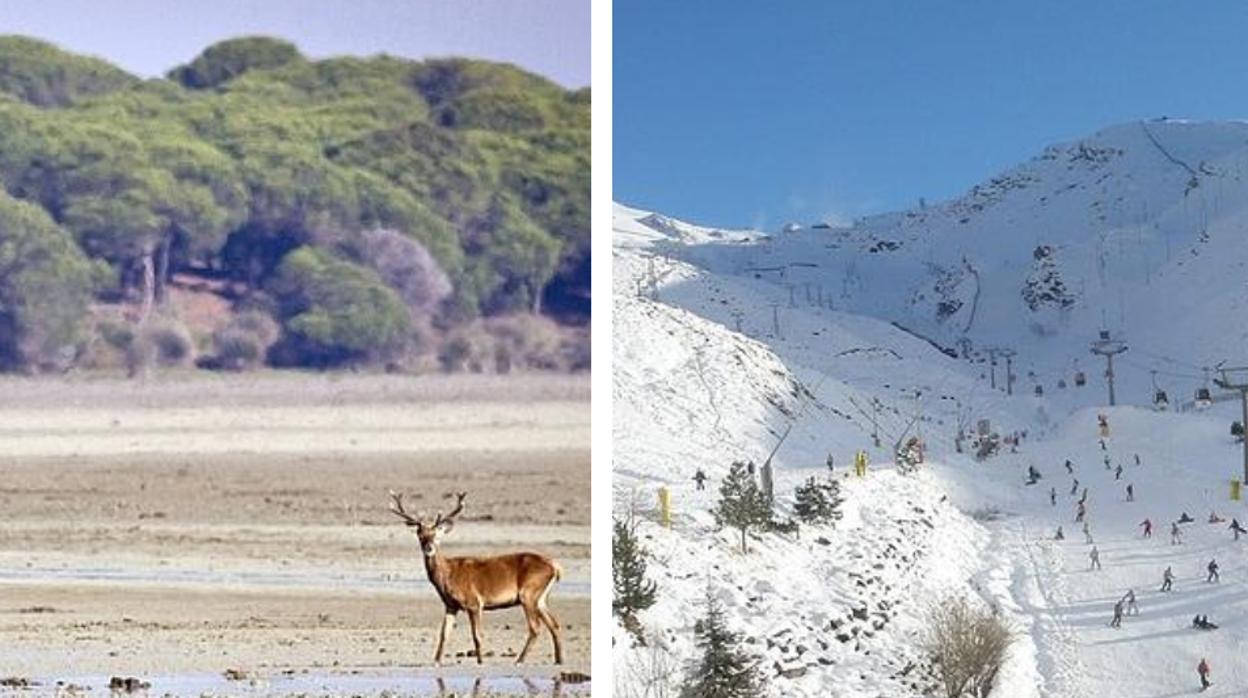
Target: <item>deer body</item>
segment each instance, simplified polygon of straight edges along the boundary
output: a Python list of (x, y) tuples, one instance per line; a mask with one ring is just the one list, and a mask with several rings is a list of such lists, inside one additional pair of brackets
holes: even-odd
[(407, 514), (402, 505), (401, 495), (390, 493), (393, 500), (391, 510), (409, 526), (414, 527), (423, 552), (427, 575), (444, 605), (444, 616), (435, 654), (435, 663), (440, 665), (446, 644), (458, 613), (462, 611), (468, 615), (478, 664), (483, 663), (480, 621), (484, 611), (522, 606), (528, 629), (528, 637), (516, 661), (522, 663), (544, 624), (551, 634), (556, 664), (562, 664), (562, 647), (559, 623), (547, 607), (547, 597), (553, 584), (561, 578), (562, 569), (547, 556), (526, 552), (486, 557), (445, 557), (440, 554), (439, 537), (449, 531), (462, 508), (465, 494), (460, 493), (457, 508), (445, 517), (440, 513), (433, 524), (427, 524)]

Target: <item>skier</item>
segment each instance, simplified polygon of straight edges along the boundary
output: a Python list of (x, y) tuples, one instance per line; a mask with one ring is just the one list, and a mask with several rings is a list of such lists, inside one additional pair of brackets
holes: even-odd
[(1233, 518), (1229, 528), (1233, 531), (1234, 536), (1234, 540), (1238, 541), (1241, 533), (1248, 533), (1248, 530), (1245, 530), (1239, 523), (1236, 518)]
[(1129, 483), (1126, 487), (1126, 501), (1130, 502), (1134, 502), (1134, 495), (1133, 484)]
[(1182, 543), (1181, 537), (1181, 533), (1177, 522), (1172, 522), (1171, 535), (1171, 545), (1178, 545)]
[(1051, 506), (1056, 506), (1056, 492), (1054, 487), (1051, 487), (1050, 492), (1050, 496)]
[(1059, 541), (1064, 540), (1064, 534), (1062, 526), (1059, 525), (1055, 535), (1053, 539)]
[(1163, 573), (1163, 583), (1160, 589), (1161, 592), (1167, 592), (1172, 590), (1173, 575), (1171, 567), (1167, 566)]
[(1094, 542), (1093, 538), (1090, 532), (1090, 529), (1087, 522), (1085, 520), (1083, 524), (1082, 531), (1085, 536), (1085, 544), (1093, 544)]
[(1203, 691), (1210, 687), (1212, 683), (1209, 678), (1211, 671), (1211, 669), (1207, 659), (1202, 657), (1199, 664), (1198, 663), (1197, 671), (1199, 675), (1201, 684), (1201, 690)]
[(1080, 503), (1086, 503), (1088, 496), (1088, 489), (1085, 485), (1080, 499)]
[(1101, 564), (1099, 556), (1099, 551), (1095, 545), (1094, 545), (1089, 555), (1090, 559), (1090, 570), (1094, 569), (1099, 570), (1101, 569)]
[(1120, 464), (1116, 466), (1115, 473), (1115, 480), (1120, 480), (1123, 469)]
[(1134, 464), (1137, 466), (1141, 465), (1141, 461), (1140, 457), (1138, 453), (1134, 453)]
[(1208, 574), (1207, 579), (1207, 583), (1212, 583), (1216, 581), (1220, 581), (1220, 577), (1218, 571), (1219, 567), (1215, 559), (1211, 559), (1207, 566)]
[(1150, 519), (1147, 518), (1138, 525), (1144, 529), (1143, 534), (1143, 538), (1151, 538), (1152, 532), (1152, 524)]
[(1073, 465), (1071, 459), (1065, 459), (1065, 467), (1069, 474), (1073, 475)]
[(1137, 615), (1139, 613), (1135, 595), (1133, 589), (1129, 589), (1127, 593), (1124, 597), (1126, 603), (1127, 615)]
[(1217, 515), (1215, 511), (1211, 511), (1208, 522), (1211, 524), (1219, 523), (1225, 520), (1224, 518)]
[(834, 457), (832, 453), (828, 453), (825, 463), (827, 468), (830, 472), (834, 472)]
[(1100, 439), (1099, 443), (1100, 447), (1103, 451), (1107, 450), (1106, 443), (1104, 439)]
[(1075, 521), (1077, 523), (1083, 522), (1086, 514), (1086, 505), (1081, 501), (1077, 503), (1077, 511)]
[(705, 481), (708, 479), (707, 476), (701, 468), (698, 468), (693, 478), (696, 484), (696, 488), (700, 491), (705, 489)]
[(747, 461), (747, 471), (750, 476), (753, 477), (755, 473), (755, 464), (751, 461)]
[(1108, 627), (1116, 628), (1120, 628), (1123, 614), (1123, 602), (1120, 598), (1113, 606), (1113, 615)]
[(1207, 615), (1198, 615), (1194, 617), (1193, 624), (1193, 628), (1204, 630), (1216, 630), (1219, 626), (1209, 621)]
[(1192, 523), (1194, 520), (1186, 512), (1182, 512), (1178, 520), (1178, 523)]
[(1069, 496), (1075, 496), (1078, 490), (1079, 482), (1077, 478), (1073, 479), (1072, 487), (1070, 491)]
[(1107, 453), (1104, 457), (1103, 461), (1105, 466), (1105, 470), (1110, 470), (1111, 468), (1110, 462), (1110, 458)]

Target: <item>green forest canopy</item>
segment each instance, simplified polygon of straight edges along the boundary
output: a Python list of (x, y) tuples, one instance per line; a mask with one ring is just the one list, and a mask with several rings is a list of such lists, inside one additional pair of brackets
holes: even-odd
[[(163, 79), (142, 80), (98, 59), (71, 54), (39, 40), (0, 36), (0, 219), (0, 369), (40, 363), (70, 350), (91, 302), (154, 295), (158, 302), (174, 273), (195, 273), (241, 284), (250, 307), (266, 307), (287, 334), (315, 347), (316, 364), (376, 355), (365, 345), (375, 340), (391, 348), (416, 319), (447, 328), (479, 318), (531, 311), (587, 316), (590, 248), (590, 89), (571, 91), (510, 65), (455, 58), (415, 61), (383, 55), (309, 60), (287, 41), (250, 36), (217, 43)], [(361, 253), (361, 237), (379, 229), (397, 231), (426, 249), (452, 284), (433, 318), (415, 318)]]

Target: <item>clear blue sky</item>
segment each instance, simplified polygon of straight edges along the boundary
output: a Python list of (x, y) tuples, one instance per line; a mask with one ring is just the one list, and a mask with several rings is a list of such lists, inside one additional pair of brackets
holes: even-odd
[(1040, 1), (843, 1), (727, 2), (700, 0), (616, 0), (613, 15), (613, 196), (615, 200), (710, 224), (775, 227), (789, 220), (807, 222), (829, 216), (843, 219), (952, 197), (1003, 169), (1037, 154), (1046, 144), (1079, 138), (1109, 124), (1164, 115), (1200, 119), (1248, 119), (1248, 3), (1237, 1), (1164, 2), (1153, 0)]
[(295, 42), (306, 55), (317, 57), (345, 54), (369, 55), (383, 52), (413, 58), (459, 55), (514, 63), (572, 88), (590, 84), (590, 0), (235, 0), (189, 1), (151, 0), (3, 0), (0, 4), (0, 34), (24, 34), (46, 39), (73, 51), (99, 56), (143, 77), (156, 76), (191, 59), (213, 42), (245, 34), (269, 34)]

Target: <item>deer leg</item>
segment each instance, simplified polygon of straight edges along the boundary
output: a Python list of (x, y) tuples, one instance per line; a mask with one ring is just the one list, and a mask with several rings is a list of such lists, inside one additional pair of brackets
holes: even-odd
[(435, 665), (440, 666), (442, 660), (444, 649), (454, 625), (455, 617), (455, 613), (448, 610), (444, 615), (442, 625), (440, 631), (435, 654)]
[(563, 664), (563, 656), (561, 634), (560, 626), (558, 621), (552, 613), (543, 605), (538, 608), (542, 622), (544, 623), (550, 632), (553, 642), (555, 658), (555, 664)]
[(558, 579), (558, 573), (550, 580), (536, 601), (536, 609), (542, 622), (546, 625), (551, 635), (554, 648), (555, 663), (561, 665), (563, 661), (561, 631), (559, 623), (555, 617), (549, 610), (547, 604), (548, 596), (552, 586)]
[(479, 608), (467, 610), (469, 620), (478, 664), (483, 664), (482, 639), (480, 626), (481, 624), (481, 609)]
[(521, 651), (516, 661), (516, 664), (521, 664), (538, 636), (540, 629), (539, 611), (535, 606), (525, 603), (523, 607), (528, 630), (528, 635)]

